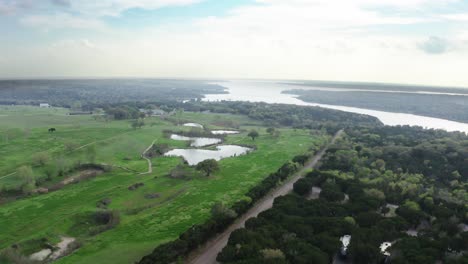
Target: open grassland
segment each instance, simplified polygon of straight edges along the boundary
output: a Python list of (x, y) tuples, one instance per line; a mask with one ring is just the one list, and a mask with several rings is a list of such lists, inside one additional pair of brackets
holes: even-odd
[[(55, 242), (59, 236), (78, 237), (84, 245), (70, 256), (60, 259), (57, 263), (131, 263), (149, 252), (159, 244), (174, 239), (192, 225), (202, 223), (210, 216), (210, 208), (216, 202), (221, 201), (229, 205), (242, 198), (247, 191), (294, 156), (308, 151), (311, 146), (319, 146), (325, 141), (326, 137), (312, 136), (305, 130), (280, 129), (279, 137), (270, 136), (259, 123), (244, 116), (192, 113), (183, 113), (178, 119), (200, 123), (209, 128), (230, 128), (224, 126), (239, 126), (243, 133), (226, 137), (225, 143), (255, 146), (256, 150), (247, 155), (220, 160), (220, 170), (210, 177), (198, 175), (188, 179), (175, 179), (168, 177), (169, 172), (183, 160), (175, 157), (153, 157), (153, 173), (142, 175), (116, 168), (95, 178), (66, 186), (58, 191), (26, 198), (0, 205), (0, 249), (44, 237)], [(144, 127), (140, 129), (132, 129), (128, 121), (96, 121), (92, 116), (67, 116), (64, 109), (44, 109), (24, 107), (21, 112), (0, 108), (0, 131), (18, 131), (18, 135), (1, 143), (0, 177), (13, 172), (19, 166), (31, 163), (31, 157), (34, 153), (47, 151), (52, 156), (51, 163), (58, 159), (65, 159), (69, 162), (86, 161), (86, 147), (79, 146), (96, 145), (96, 162), (122, 166), (141, 172), (147, 171), (147, 162), (139, 156), (152, 142), (165, 143), (172, 147), (187, 147), (187, 142), (169, 140), (163, 136), (163, 130), (170, 129), (175, 130), (188, 129), (157, 118), (148, 118)], [(78, 223), (78, 219), (97, 210), (96, 203), (105, 198), (112, 200), (108, 208), (120, 212), (120, 223), (114, 228), (93, 236), (86, 233), (86, 226)], [(13, 186), (17, 183), (14, 175), (0, 179), (0, 184)], [(257, 129), (261, 136), (254, 141), (246, 136), (249, 129)], [(64, 145), (68, 141), (76, 142), (76, 150), (67, 152)], [(131, 191), (127, 188), (136, 183), (145, 183), (141, 188)], [(43, 177), (41, 168), (32, 167), (36, 177)], [(57, 127), (57, 132), (52, 135), (46, 131), (50, 127)], [(155, 199), (147, 199), (147, 194), (158, 194)], [(28, 135), (21, 134), (26, 128)], [(29, 127), (25, 119), (32, 122)]]

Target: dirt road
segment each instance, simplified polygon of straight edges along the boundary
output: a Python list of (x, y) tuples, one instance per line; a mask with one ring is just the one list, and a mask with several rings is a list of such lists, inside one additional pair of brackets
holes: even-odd
[(216, 258), (218, 254), (227, 244), (230, 234), (235, 230), (244, 227), (245, 222), (249, 219), (256, 216), (260, 213), (271, 208), (276, 197), (282, 196), (292, 191), (295, 182), (304, 176), (304, 172), (311, 168), (315, 167), (320, 159), (323, 157), (329, 146), (335, 142), (337, 138), (341, 136), (344, 130), (339, 130), (334, 136), (331, 141), (308, 162), (307, 162), (303, 168), (292, 177), (287, 180), (284, 184), (273, 190), (260, 200), (249, 210), (245, 214), (241, 216), (230, 226), (222, 233), (219, 234), (200, 249), (193, 253), (188, 259), (187, 263), (196, 264), (212, 264), (217, 263)]
[(152, 166), (152, 162), (150, 158), (146, 155), (147, 153), (153, 146), (156, 141), (155, 139), (148, 148), (144, 150), (144, 151), (141, 156), (143, 159), (147, 160), (148, 164), (148, 170), (149, 171), (140, 173), (140, 175), (151, 174), (153, 171)]

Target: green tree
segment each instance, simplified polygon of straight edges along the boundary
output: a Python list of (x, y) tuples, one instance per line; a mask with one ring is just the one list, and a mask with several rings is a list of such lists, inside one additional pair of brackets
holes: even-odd
[(237, 213), (233, 210), (225, 206), (224, 203), (220, 202), (216, 202), (212, 207), (211, 212), (213, 218), (218, 220), (220, 219), (233, 218), (237, 217)]
[(206, 176), (210, 176), (211, 174), (212, 173), (219, 170), (219, 166), (217, 161), (214, 159), (207, 159), (209, 160), (205, 160), (197, 164), (196, 169), (201, 171), (205, 172)]
[(294, 157), (292, 161), (300, 164), (304, 166), (304, 165), (307, 161), (309, 158), (309, 156), (304, 154), (305, 155), (298, 155)]
[(270, 127), (266, 129), (266, 132), (270, 134), (272, 136), (273, 136), (275, 132), (275, 128), (271, 127)]
[(252, 140), (256, 140), (254, 139), (257, 138), (259, 135), (259, 133), (255, 130), (251, 130), (248, 135), (248, 136), (252, 138)]
[(30, 166), (23, 166), (18, 169), (17, 174), (19, 178), (20, 178), (22, 182), (21, 187), (22, 191), (26, 194), (31, 192), (31, 191), (35, 189), (36, 180), (34, 176), (33, 172)]
[(32, 159), (33, 163), (38, 166), (44, 166), (50, 159), (50, 157), (48, 153), (46, 152), (41, 152), (33, 154)]

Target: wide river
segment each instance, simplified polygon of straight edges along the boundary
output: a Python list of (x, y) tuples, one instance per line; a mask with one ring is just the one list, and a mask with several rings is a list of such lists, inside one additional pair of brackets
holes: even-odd
[(281, 93), (286, 90), (297, 89), (301, 87), (269, 81), (243, 81), (237, 80), (235, 81), (219, 82), (215, 84), (225, 87), (230, 94), (220, 94), (206, 95), (205, 101), (219, 101), (223, 100), (230, 101), (241, 101), (258, 102), (273, 103), (290, 104), (308, 106), (314, 106), (373, 116), (377, 118), (383, 123), (391, 126), (402, 125), (419, 126), (431, 129), (442, 129), (448, 131), (459, 131), (468, 133), (468, 124), (437, 118), (428, 117), (410, 114), (388, 112), (345, 106), (310, 103), (298, 99), (293, 95)]

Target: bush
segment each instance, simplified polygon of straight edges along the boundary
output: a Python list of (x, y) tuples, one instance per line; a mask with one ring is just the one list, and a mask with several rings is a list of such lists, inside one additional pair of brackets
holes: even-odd
[(309, 194), (311, 190), (313, 185), (311, 180), (307, 178), (302, 178), (295, 182), (293, 188), (293, 189), (296, 194), (303, 196)]

